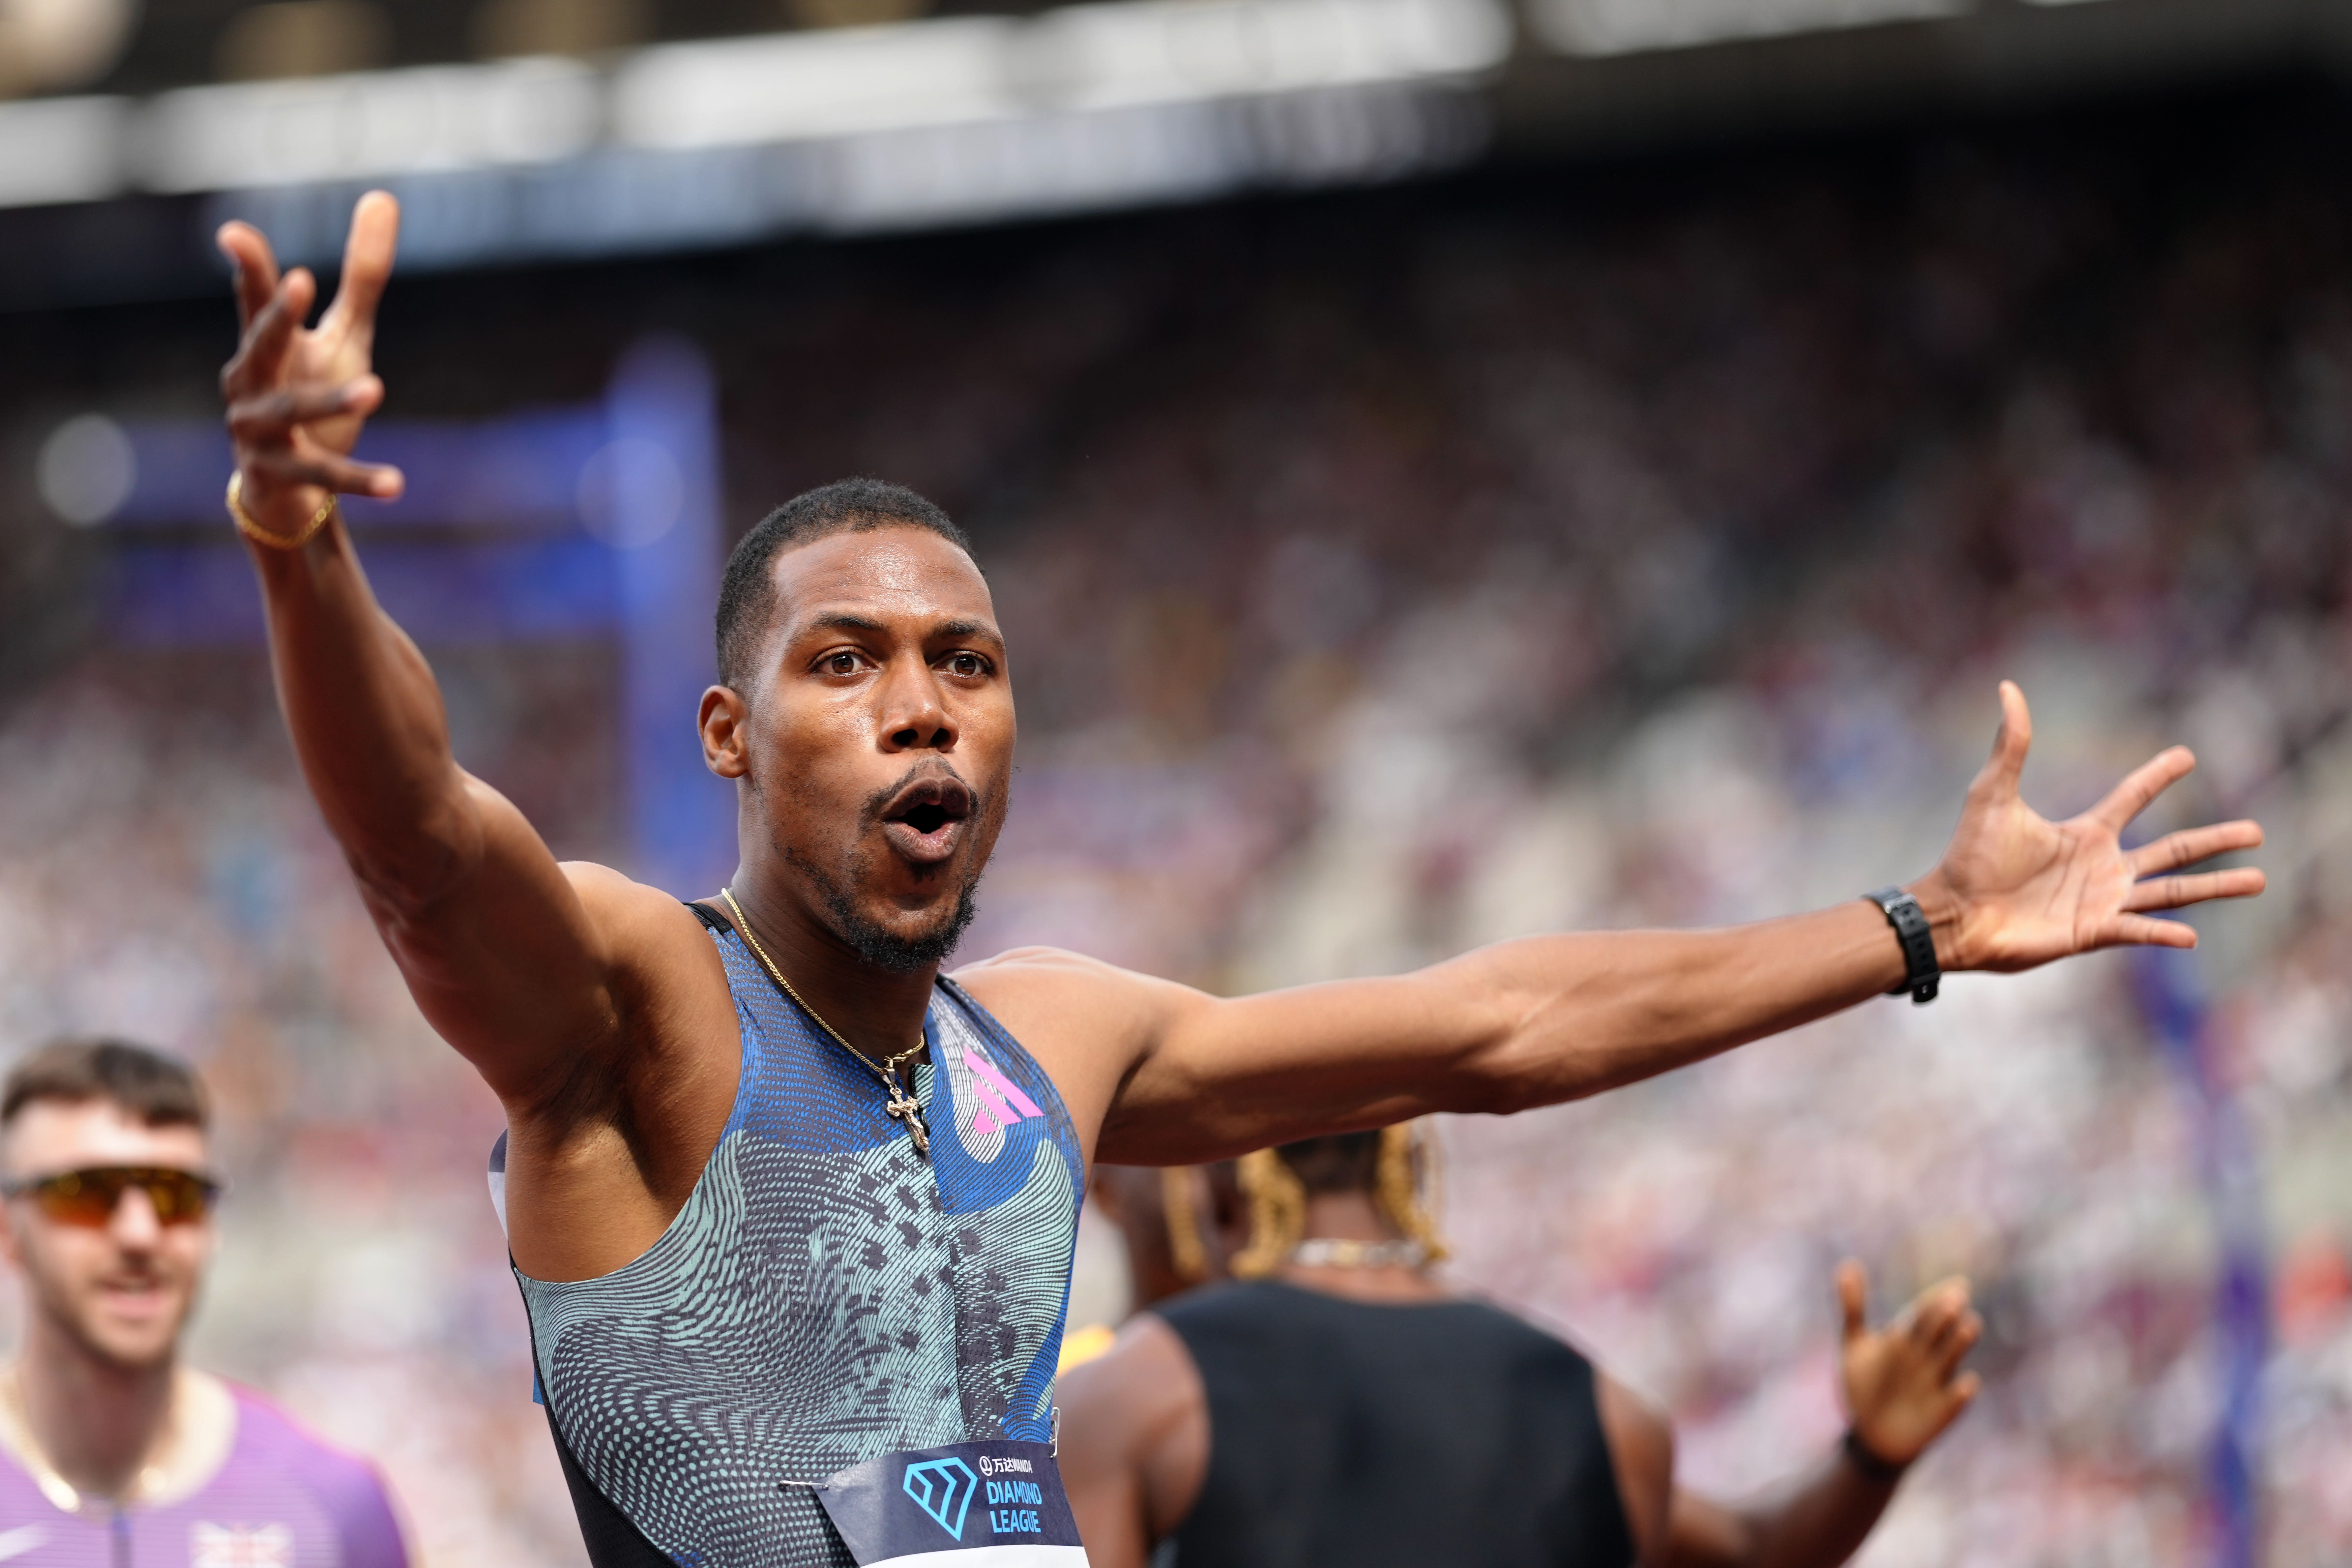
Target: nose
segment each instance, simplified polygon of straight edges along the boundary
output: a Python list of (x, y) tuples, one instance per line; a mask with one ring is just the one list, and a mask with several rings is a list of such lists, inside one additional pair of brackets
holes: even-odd
[(109, 1233), (119, 1247), (142, 1250), (152, 1248), (159, 1240), (163, 1227), (150, 1195), (144, 1188), (133, 1184), (124, 1190), (110, 1220)]
[(882, 729), (884, 751), (893, 752), (929, 750), (943, 752), (953, 750), (959, 731), (945, 702), (943, 691), (934, 672), (928, 666), (910, 659), (894, 668), (882, 689)]

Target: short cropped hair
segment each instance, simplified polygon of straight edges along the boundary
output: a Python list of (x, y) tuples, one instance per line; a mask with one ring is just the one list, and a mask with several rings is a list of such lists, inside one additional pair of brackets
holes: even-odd
[(739, 541), (726, 566), (719, 592), (715, 626), (719, 677), (722, 683), (741, 691), (774, 606), (772, 561), (783, 551), (842, 531), (863, 531), (893, 526), (910, 526), (931, 531), (971, 555), (971, 541), (940, 508), (905, 487), (869, 478), (853, 477), (803, 492), (773, 510)]
[(103, 1037), (58, 1039), (34, 1051), (11, 1068), (0, 1090), (0, 1129), (11, 1125), (27, 1104), (41, 1100), (83, 1103), (100, 1100), (110, 1101), (149, 1126), (190, 1125), (201, 1131), (208, 1126), (209, 1114), (205, 1094), (195, 1075), (184, 1061), (136, 1044)]

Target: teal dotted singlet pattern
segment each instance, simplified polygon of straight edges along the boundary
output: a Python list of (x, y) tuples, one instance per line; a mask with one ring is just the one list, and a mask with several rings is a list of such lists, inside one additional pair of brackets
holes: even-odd
[(1003, 1028), (952, 981), (940, 981), (924, 1025), (930, 1058), (912, 1076), (931, 1134), (931, 1158), (918, 1155), (905, 1126), (885, 1116), (880, 1081), (779, 991), (735, 932), (715, 931), (743, 1037), (740, 1081), (730, 1118), (688, 1204), (647, 1252), (613, 1274), (575, 1283), (520, 1279), (551, 1415), (586, 1478), (656, 1548), (688, 1568), (835, 1568), (853, 1562), (804, 1482), (895, 1450), (999, 1437), (1047, 1441), (1084, 1174), (1074, 1125), (1049, 1077)]

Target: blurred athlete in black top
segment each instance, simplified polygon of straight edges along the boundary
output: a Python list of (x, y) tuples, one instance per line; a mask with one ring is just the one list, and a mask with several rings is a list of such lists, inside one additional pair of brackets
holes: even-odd
[[(1982, 1331), (1961, 1279), (1933, 1286), (1884, 1330), (1865, 1327), (1862, 1268), (1844, 1264), (1836, 1281), (1845, 1317), (1840, 1382), (1852, 1424), (1845, 1440), (1802, 1481), (1767, 1501), (1730, 1507), (1674, 1485), (1672, 1429), (1664, 1416), (1561, 1342), (1500, 1310), (1451, 1295), (1426, 1274), (1442, 1252), (1414, 1198), (1409, 1130), (1402, 1127), (1292, 1144), (1243, 1162), (1250, 1242), (1237, 1250), (1230, 1188), (1126, 1181), (1107, 1207), (1142, 1239), (1147, 1256), (1171, 1250), (1241, 1279), (1163, 1300), (1129, 1322), (1109, 1352), (1064, 1374), (1061, 1466), (1094, 1568), (1324, 1568), (1464, 1563), (1488, 1568), (1623, 1568), (1635, 1563), (1685, 1568), (1832, 1568), (1855, 1552), (1889, 1501), (1902, 1472), (1975, 1397), (1979, 1381), (1958, 1365)], [(1150, 1236), (1208, 1220), (1171, 1250)], [(1179, 1200), (1163, 1224), (1163, 1190)]]

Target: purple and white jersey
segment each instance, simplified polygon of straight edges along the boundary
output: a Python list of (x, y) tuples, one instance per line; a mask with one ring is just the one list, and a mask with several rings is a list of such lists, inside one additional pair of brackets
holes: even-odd
[(0, 1451), (0, 1568), (405, 1568), (407, 1554), (387, 1496), (372, 1466), (311, 1437), (275, 1406), (247, 1389), (231, 1386), (237, 1423), (230, 1452), (217, 1472), (193, 1494), (161, 1506), (73, 1513), (58, 1510), (15, 1459)]

